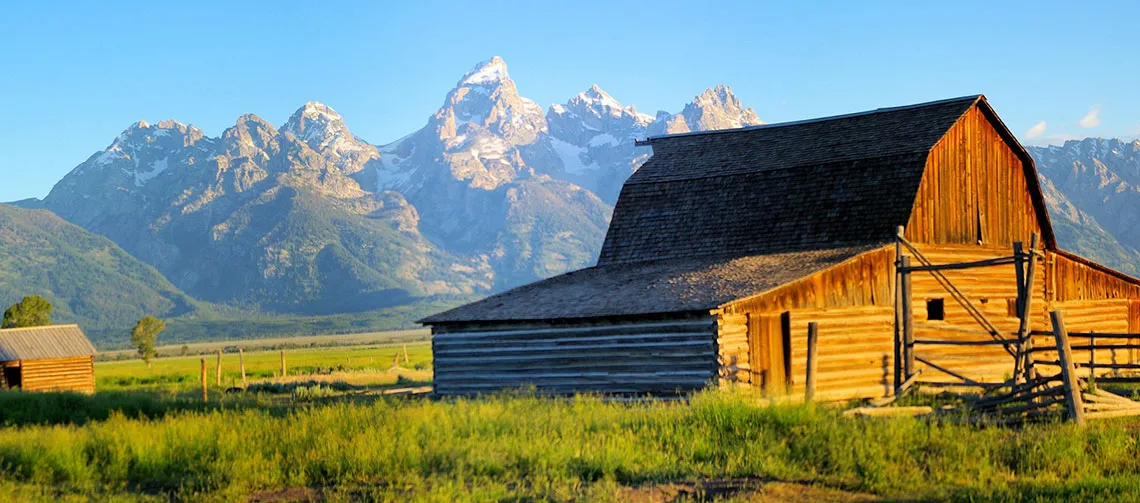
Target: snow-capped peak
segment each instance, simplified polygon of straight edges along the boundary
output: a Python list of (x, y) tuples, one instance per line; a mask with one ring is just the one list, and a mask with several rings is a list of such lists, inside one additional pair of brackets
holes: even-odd
[(496, 55), (490, 60), (479, 63), (460, 80), (458, 86), (473, 85), (493, 85), (510, 79), (507, 67), (503, 59)]
[(347, 136), (347, 128), (340, 114), (326, 104), (314, 101), (306, 103), (295, 112), (282, 127), (280, 131), (292, 133), (304, 141), (312, 143), (313, 140), (318, 140), (316, 143), (331, 136)]
[(609, 108), (619, 110), (623, 109), (622, 104), (604, 91), (598, 86), (594, 84), (586, 91), (577, 94), (575, 97), (579, 100), (599, 105), (604, 108)]

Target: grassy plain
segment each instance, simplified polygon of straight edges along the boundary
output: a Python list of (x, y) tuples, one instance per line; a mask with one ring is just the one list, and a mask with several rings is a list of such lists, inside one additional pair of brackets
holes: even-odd
[[(914, 419), (868, 420), (842, 418), (838, 409), (826, 406), (766, 405), (750, 394), (708, 392), (680, 402), (615, 402), (588, 396), (560, 399), (517, 393), (461, 400), (386, 396), (386, 390), (430, 383), (430, 344), (422, 339), (407, 343), (409, 362), (404, 362), (401, 339), (370, 336), (360, 337), (361, 346), (323, 346), (339, 341), (290, 339), (286, 353), (289, 377), (279, 378), (279, 351), (246, 351), (249, 392), (226, 393), (215, 384), (213, 355), (206, 355), (211, 400), (203, 404), (199, 395), (200, 356), (158, 358), (151, 369), (139, 360), (97, 362), (97, 395), (0, 392), (0, 501), (630, 501), (646, 503), (673, 501), (1140, 501), (1140, 436), (1133, 421), (1096, 422), (1083, 429), (1067, 424), (1041, 424), (1018, 429), (942, 424)], [(237, 381), (237, 353), (223, 354), (224, 388)], [(234, 344), (197, 347), (201, 351)], [(390, 368), (396, 354), (401, 367)]]
[[(835, 409), (803, 406), (761, 406), (750, 396), (709, 392), (685, 402), (614, 403), (587, 396), (564, 400), (509, 394), (475, 400), (371, 399), (334, 398), (277, 408), (245, 403), (164, 412), (156, 416), (112, 414), (108, 419), (86, 423), (11, 427), (0, 430), (0, 497), (17, 500), (196, 501), (288, 500), (361, 501), (673, 501), (664, 487), (679, 488), (680, 501), (702, 500), (702, 488), (720, 487), (713, 495), (728, 501), (764, 501), (764, 488), (774, 483), (793, 483), (841, 501), (887, 498), (962, 501), (1135, 501), (1140, 495), (1140, 451), (1133, 426), (1119, 422), (1096, 423), (1083, 429), (1067, 424), (1036, 425), (1019, 430), (930, 423), (915, 419), (857, 420), (842, 418)], [(24, 396), (0, 398), (13, 407)], [(85, 397), (91, 407), (103, 397)]]
[[(398, 374), (386, 372), (392, 365), (394, 357), (398, 357), (400, 367), (407, 370), (419, 370), (427, 375), (421, 378), (430, 381), (431, 344), (425, 341), (408, 343), (385, 343), (362, 346), (324, 347), (285, 350), (287, 373), (296, 378), (336, 375), (348, 377), (369, 374), (389, 376), (393, 385)], [(201, 358), (207, 361), (208, 384), (216, 387), (216, 356), (212, 354), (166, 357), (155, 359), (150, 369), (141, 359), (96, 362), (97, 389), (101, 391), (145, 390), (152, 391), (185, 392), (199, 389)], [(274, 378), (280, 371), (280, 351), (247, 351), (244, 356), (247, 378), (254, 381)], [(241, 384), (237, 352), (223, 352), (223, 388)], [(408, 362), (404, 360), (404, 346), (407, 346)]]

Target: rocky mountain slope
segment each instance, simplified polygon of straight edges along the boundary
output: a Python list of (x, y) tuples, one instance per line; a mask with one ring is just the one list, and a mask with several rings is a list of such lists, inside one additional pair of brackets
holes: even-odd
[(156, 315), (165, 317), (189, 315), (200, 309), (196, 302), (176, 288), (154, 269), (131, 256), (108, 239), (91, 233), (44, 210), (28, 210), (0, 203), (0, 282), (0, 310), (24, 297), (38, 293), (53, 303), (53, 320), (59, 322), (79, 322), (91, 333), (131, 326), (144, 315)]
[(1140, 172), (1140, 140), (1124, 141), (1116, 139), (1087, 138), (1079, 141), (1071, 140), (1060, 146), (1027, 147), (1038, 169), (1050, 214), (1061, 246), (1133, 275), (1140, 274)]
[(322, 314), (353, 313), (412, 303), (417, 299), (481, 295), (591, 264), (601, 243), (621, 184), (648, 156), (648, 150), (634, 147), (634, 139), (654, 134), (757, 124), (761, 121), (723, 85), (707, 90), (676, 114), (661, 112), (652, 117), (623, 105), (596, 86), (546, 110), (520, 94), (502, 60), (496, 57), (478, 65), (462, 77), (424, 127), (391, 144), (377, 147), (353, 135), (338, 112), (320, 102), (303, 105), (279, 129), (254, 115), (245, 115), (215, 138), (182, 122), (136, 123), (62, 179), (42, 202), (24, 201), (25, 206), (41, 206), (86, 229), (107, 237), (166, 276), (172, 283), (198, 299), (273, 313)]
[(197, 128), (169, 120), (153, 125), (140, 122), (127, 129), (104, 152), (98, 152), (60, 181), (43, 202), (44, 207), (89, 230), (107, 236), (137, 257), (159, 269), (172, 282), (197, 298), (278, 312), (321, 314), (376, 309), (406, 302), (411, 298), (439, 294), (468, 294), (488, 288), (485, 268), (465, 262), (440, 250), (417, 232), (418, 213), (396, 192), (371, 193), (362, 189), (353, 177), (379, 156), (375, 148), (352, 137), (334, 111), (320, 104), (306, 104), (279, 130), (256, 116), (246, 114), (217, 138), (207, 137)]

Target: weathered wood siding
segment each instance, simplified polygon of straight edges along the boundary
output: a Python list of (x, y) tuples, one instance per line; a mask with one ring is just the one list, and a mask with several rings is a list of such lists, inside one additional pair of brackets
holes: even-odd
[(894, 245), (864, 253), (811, 276), (784, 285), (770, 291), (738, 300), (724, 307), (723, 312), (730, 314), (779, 312), (796, 309), (863, 306), (868, 305), (893, 306), (893, 277)]
[[(984, 331), (984, 326), (929, 272), (914, 272), (912, 276), (912, 308), (916, 340), (971, 341), (992, 340)], [(1008, 338), (1018, 330), (1020, 322), (1016, 312), (1017, 287), (1015, 266), (1003, 265), (968, 269), (943, 271), (943, 275), (959, 290), (982, 315)], [(1014, 358), (1000, 346), (916, 345), (915, 355), (942, 368), (980, 382), (1001, 382), (1013, 373)], [(935, 264), (976, 261), (1012, 256), (1012, 248), (1004, 249), (962, 245), (918, 244), (919, 250)], [(1047, 317), (1044, 262), (1039, 260), (1033, 288), (1032, 310), (1034, 314), (1031, 329), (1044, 329)], [(956, 382), (960, 380), (942, 370), (917, 361), (917, 367), (923, 369), (923, 381)], [(928, 301), (942, 299), (944, 320), (928, 320)]]
[(761, 361), (765, 356), (781, 365), (784, 348), (774, 348), (767, 345), (782, 340), (783, 320), (786, 316), (791, 345), (786, 363), (792, 374), (784, 376), (781, 369), (775, 369), (775, 379), (770, 379), (769, 394), (780, 395), (790, 390), (778, 380), (790, 380), (792, 394), (802, 394), (805, 376), (807, 322), (819, 322), (819, 366), (818, 395), (821, 399), (860, 396), (881, 396), (885, 389), (882, 381), (884, 357), (887, 367), (893, 369), (893, 246), (862, 254), (826, 270), (759, 295), (739, 300), (723, 307), (717, 317), (721, 386), (741, 383), (759, 387), (763, 373)]
[(433, 325), (434, 382), (436, 393), (444, 395), (464, 395), (490, 393), (501, 389), (534, 387), (541, 393), (567, 394), (586, 392), (622, 394), (687, 392), (703, 388), (714, 382), (717, 374), (716, 321), (708, 315), (683, 319), (601, 322), (570, 324), (522, 323), (482, 327), (466, 325)]
[(1140, 298), (1140, 285), (1124, 276), (1111, 273), (1104, 268), (1091, 265), (1086, 261), (1074, 258), (1068, 254), (1049, 252), (1048, 257), (1050, 264), (1050, 281), (1048, 286), (1051, 299), (1061, 302), (1087, 300)]
[(906, 230), (906, 236), (911, 242), (980, 245), (1008, 249), (1014, 241), (1028, 242), (1031, 234), (1042, 231), (1029, 188), (1030, 170), (976, 105), (964, 115), (932, 149)]
[(38, 360), (26, 360), (20, 362), (21, 368), (22, 389), (28, 391), (74, 391), (88, 393), (95, 393), (94, 363), (92, 355), (79, 357)]

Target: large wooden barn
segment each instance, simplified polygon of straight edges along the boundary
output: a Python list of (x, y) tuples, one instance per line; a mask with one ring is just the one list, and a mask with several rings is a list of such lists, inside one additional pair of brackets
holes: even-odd
[(94, 363), (95, 349), (77, 325), (52, 325), (48, 326), (0, 330), (0, 366), (3, 370), (0, 380), (0, 386), (6, 389), (19, 388), (28, 391), (73, 391), (91, 393), (95, 392)]
[[(447, 395), (483, 393), (507, 387), (533, 386), (544, 392), (658, 393), (685, 392), (715, 385), (756, 387), (774, 395), (804, 392), (809, 322), (818, 325), (817, 397), (838, 399), (890, 395), (899, 383), (900, 354), (909, 354), (907, 376), (919, 374), (932, 384), (1000, 382), (1010, 376), (1014, 362), (1002, 347), (973, 345), (989, 336), (1015, 334), (1048, 327), (1048, 310), (1062, 310), (1074, 331), (1140, 332), (1140, 281), (1057, 248), (1032, 159), (980, 95), (799, 122), (649, 138), (654, 154), (624, 185), (596, 266), (533, 283), (426, 318), (433, 331), (436, 393)], [(1131, 351), (1110, 357), (1136, 360)], [(934, 339), (950, 344), (918, 346)]]

